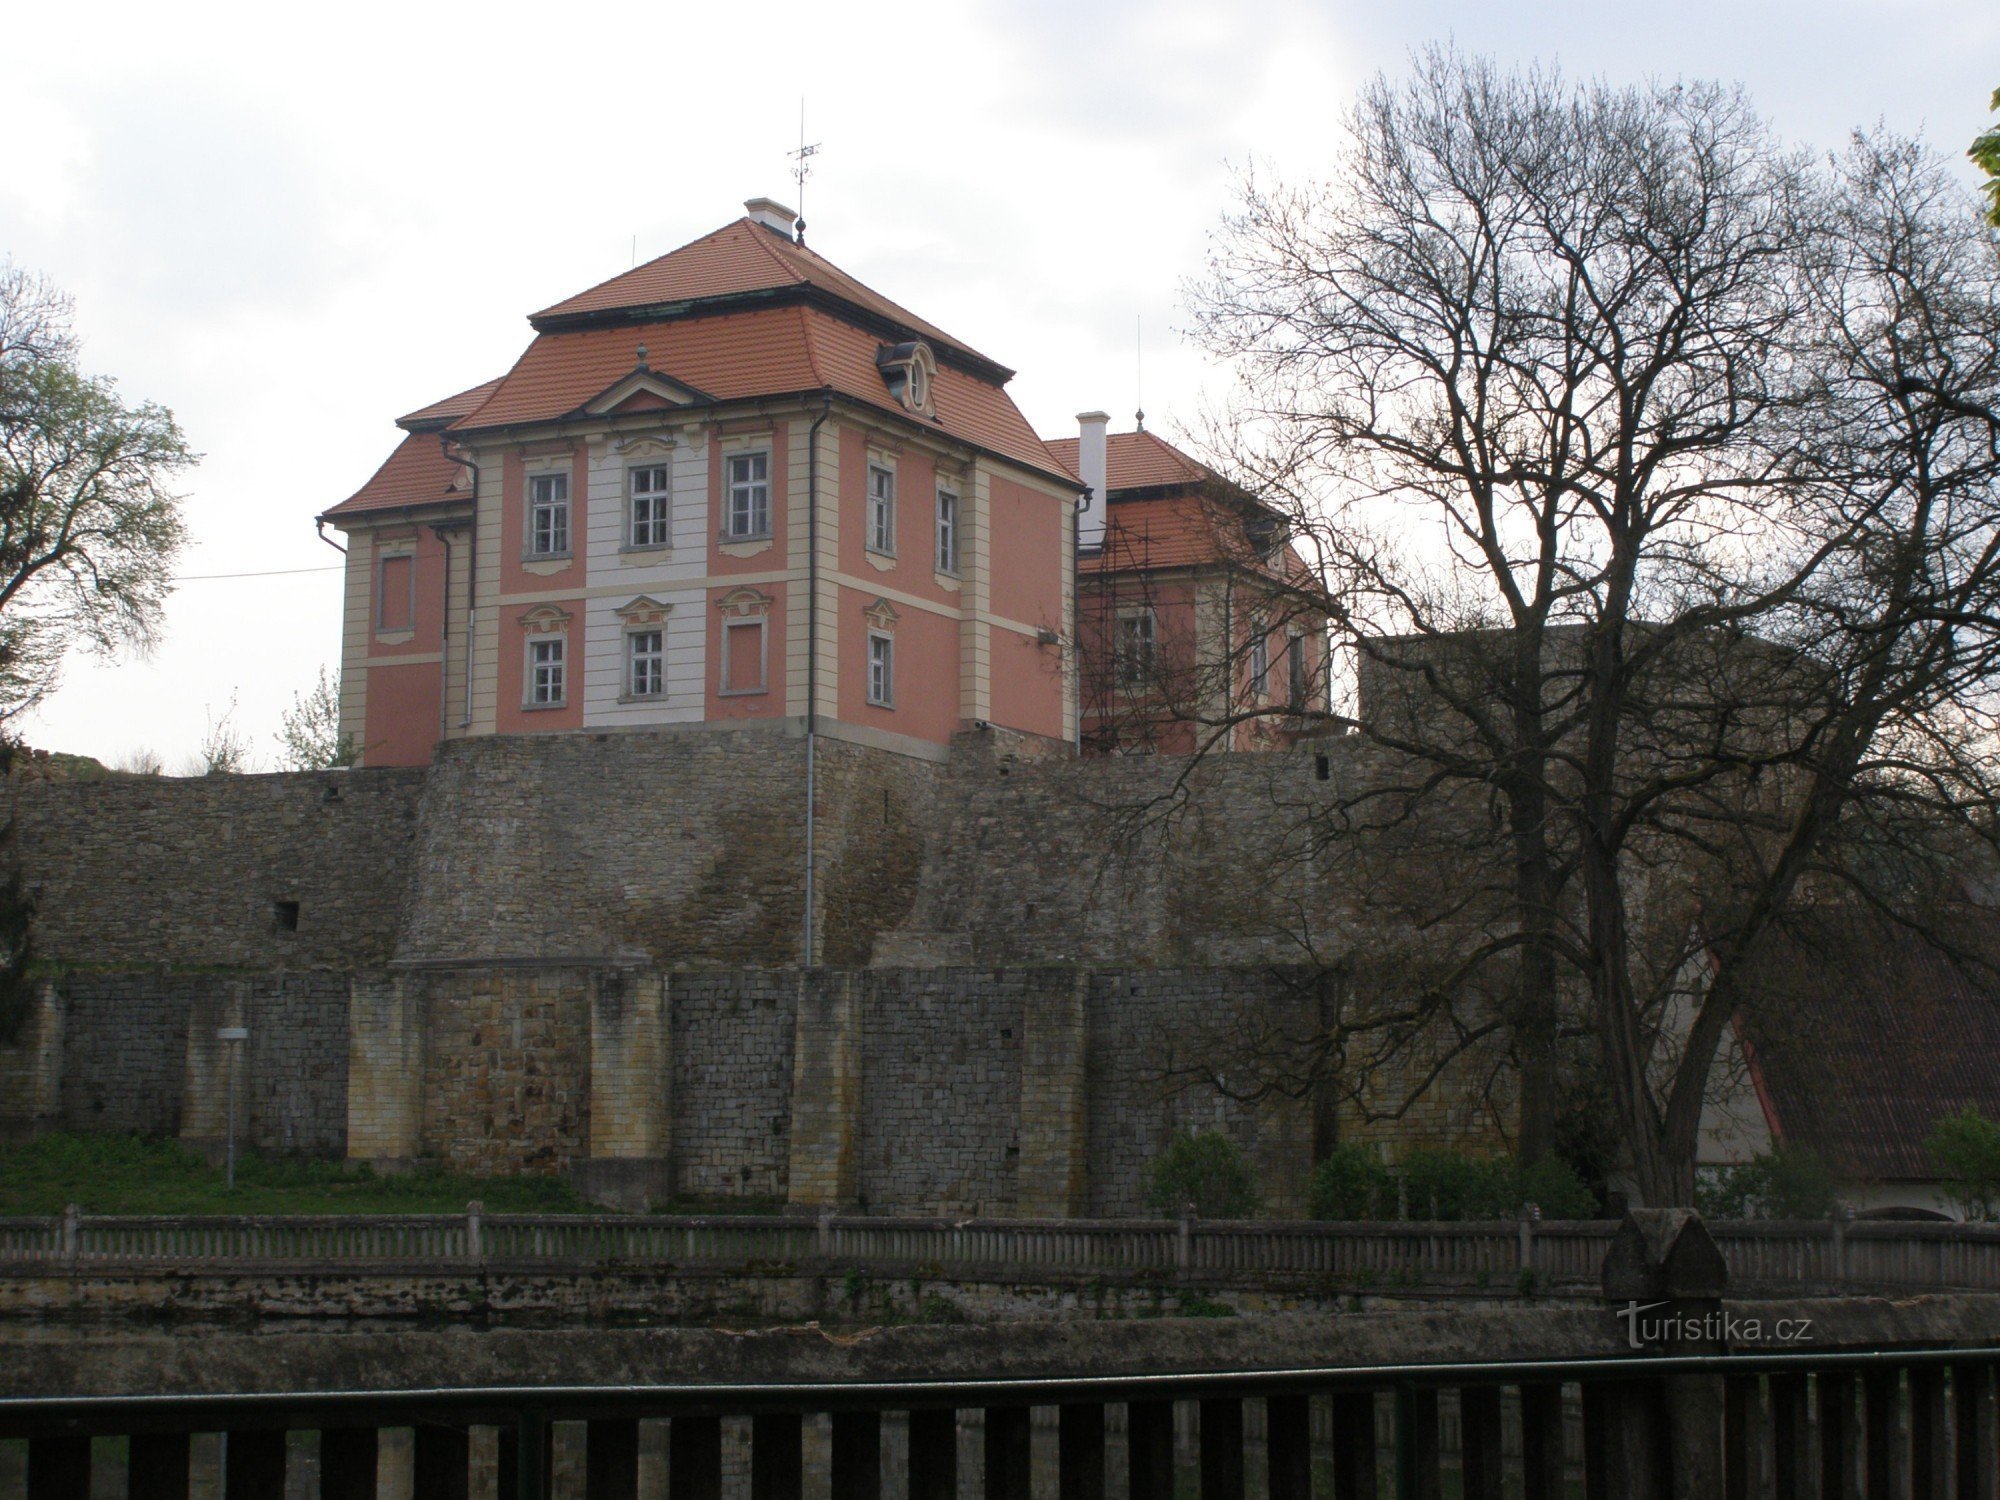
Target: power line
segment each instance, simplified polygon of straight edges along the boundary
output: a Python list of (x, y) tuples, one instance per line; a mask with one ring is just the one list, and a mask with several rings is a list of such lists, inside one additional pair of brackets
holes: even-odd
[(176, 583), (195, 581), (213, 581), (310, 574), (344, 570), (344, 565), (328, 565), (319, 567), (207, 575), (182, 575), (174, 577), (170, 581)]

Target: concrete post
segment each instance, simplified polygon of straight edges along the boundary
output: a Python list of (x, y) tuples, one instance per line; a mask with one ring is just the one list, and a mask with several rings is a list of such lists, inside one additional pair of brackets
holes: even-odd
[(423, 981), (415, 975), (358, 975), (350, 982), (350, 1025), (347, 1151), (348, 1158), (383, 1165), (403, 1164), (421, 1155), (424, 993)]
[(1016, 1213), (1024, 1218), (1066, 1218), (1083, 1216), (1087, 1209), (1087, 1165), (1088, 1131), (1087, 1092), (1089, 970), (1051, 971), (1047, 988), (1030, 988), (1024, 998), (1020, 1080), (1019, 1153), (1016, 1182)]
[[(1727, 1277), (1724, 1258), (1698, 1215), (1688, 1210), (1632, 1210), (1618, 1230), (1604, 1263), (1603, 1288), (1606, 1301), (1616, 1305), (1636, 1344), (1656, 1352), (1680, 1355), (1723, 1351), (1721, 1301)], [(1631, 1500), (1698, 1500), (1723, 1493), (1723, 1384), (1720, 1376), (1690, 1375), (1651, 1380), (1608, 1383), (1603, 1402), (1610, 1491)]]
[(590, 1158), (571, 1163), (571, 1177), (580, 1193), (594, 1202), (640, 1213), (665, 1203), (674, 1195), (672, 1152), (670, 979), (661, 972), (598, 971), (590, 977)]
[(803, 1207), (845, 1207), (856, 1203), (859, 1191), (859, 1139), (861, 1100), (861, 975), (838, 970), (800, 970), (795, 1019), (794, 1066), (788, 1190), (789, 1203)]

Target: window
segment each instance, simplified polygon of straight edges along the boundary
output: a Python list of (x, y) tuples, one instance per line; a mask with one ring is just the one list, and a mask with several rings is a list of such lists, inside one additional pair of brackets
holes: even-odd
[(763, 452), (730, 455), (727, 461), (727, 496), (724, 529), (725, 539), (732, 540), (760, 538), (770, 535), (769, 475), (769, 455)]
[(627, 694), (634, 698), (662, 697), (664, 691), (664, 635), (661, 629), (634, 630), (627, 633)]
[(532, 474), (528, 480), (528, 556), (563, 555), (569, 553), (569, 476), (565, 473)]
[(957, 495), (947, 490), (939, 489), (937, 498), (936, 542), (937, 552), (936, 566), (938, 571), (955, 575), (959, 569), (958, 511), (959, 500)]
[(670, 470), (665, 466), (647, 466), (630, 469), (628, 473), (630, 504), (630, 545), (636, 548), (667, 547), (670, 543)]
[(414, 557), (408, 554), (387, 555), (380, 559), (377, 616), (378, 630), (385, 633), (414, 630)]
[(1252, 695), (1262, 698), (1268, 691), (1269, 665), (1268, 635), (1264, 626), (1260, 623), (1253, 625), (1253, 638), (1250, 645), (1249, 662)]
[(1117, 618), (1114, 656), (1117, 682), (1122, 686), (1131, 687), (1143, 685), (1151, 675), (1155, 648), (1155, 621), (1151, 609), (1126, 611)]
[(723, 627), (721, 656), (720, 691), (723, 695), (762, 693), (766, 690), (765, 661), (765, 620), (757, 619), (726, 621)]
[(560, 636), (533, 638), (528, 643), (528, 689), (525, 703), (532, 708), (559, 707), (565, 703), (565, 639)]
[(895, 476), (889, 469), (872, 465), (868, 468), (869, 488), (866, 532), (866, 545), (869, 550), (889, 556), (895, 556)]
[(874, 706), (893, 707), (893, 637), (880, 632), (870, 631), (868, 639), (868, 658), (867, 701)]
[(1308, 700), (1308, 676), (1305, 637), (1294, 635), (1289, 638), (1288, 653), (1288, 706), (1295, 710), (1304, 709)]

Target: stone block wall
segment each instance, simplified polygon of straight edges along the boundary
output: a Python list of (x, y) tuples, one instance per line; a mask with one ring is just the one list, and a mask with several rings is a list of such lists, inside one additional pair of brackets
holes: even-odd
[[(421, 838), (399, 956), (413, 962), (627, 961), (677, 969), (797, 963), (803, 939), (806, 765), (804, 737), (777, 725), (732, 729), (484, 738), (447, 744), (424, 792)], [(877, 932), (904, 919), (921, 875), (925, 831), (940, 818), (935, 795), (943, 770), (929, 762), (822, 738), (817, 750), (820, 953), (828, 961), (866, 962)]]
[(695, 1197), (784, 1198), (788, 1189), (798, 978), (797, 971), (743, 970), (668, 975), (672, 1062), (670, 1143), (680, 1192)]
[(466, 1171), (553, 1172), (588, 1154), (590, 1127), (591, 1000), (595, 985), (607, 979), (582, 968), (451, 970), (412, 976), (403, 982), (420, 988), (424, 1002), (421, 1099), (422, 1117), (419, 1155)]
[[(264, 971), (322, 966), (346, 970), (391, 958), (408, 883), (423, 771), (373, 770), (244, 776), (115, 778), (78, 782), (8, 782), (3, 789), (13, 830), (9, 856), (38, 906), (32, 934), (38, 958), (77, 965), (222, 966)], [(279, 902), (296, 908), (296, 927), (288, 927)]]

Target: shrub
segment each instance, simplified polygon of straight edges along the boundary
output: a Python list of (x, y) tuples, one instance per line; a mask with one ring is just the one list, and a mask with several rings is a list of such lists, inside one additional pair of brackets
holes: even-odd
[(2000, 1217), (2000, 1123), (1988, 1119), (1969, 1107), (1936, 1121), (1925, 1142), (1925, 1151), (1940, 1173), (1946, 1193), (1969, 1220), (1993, 1220)]
[(1176, 1217), (1184, 1205), (1192, 1203), (1198, 1216), (1218, 1218), (1243, 1218), (1254, 1211), (1256, 1201), (1250, 1165), (1239, 1148), (1222, 1131), (1210, 1130), (1176, 1137), (1153, 1162), (1147, 1174), (1146, 1202), (1154, 1211)]
[(1809, 1150), (1780, 1148), (1736, 1166), (1716, 1169), (1697, 1184), (1697, 1208), (1706, 1216), (1724, 1219), (1811, 1219), (1828, 1217), (1838, 1205), (1834, 1182), (1825, 1165)]
[(1370, 1148), (1354, 1142), (1336, 1146), (1329, 1156), (1315, 1168), (1308, 1182), (1308, 1212), (1313, 1219), (1338, 1221), (1382, 1219), (1395, 1217), (1396, 1194), (1393, 1176)]
[(1452, 1220), (1512, 1218), (1519, 1205), (1514, 1193), (1515, 1174), (1511, 1163), (1503, 1158), (1489, 1158), (1447, 1149), (1420, 1147), (1410, 1151), (1399, 1172), (1406, 1187), (1406, 1210), (1412, 1219)]
[(1588, 1219), (1595, 1216), (1599, 1207), (1596, 1197), (1569, 1163), (1556, 1156), (1545, 1156), (1518, 1172), (1514, 1208), (1527, 1204), (1536, 1204), (1544, 1218), (1558, 1220)]

